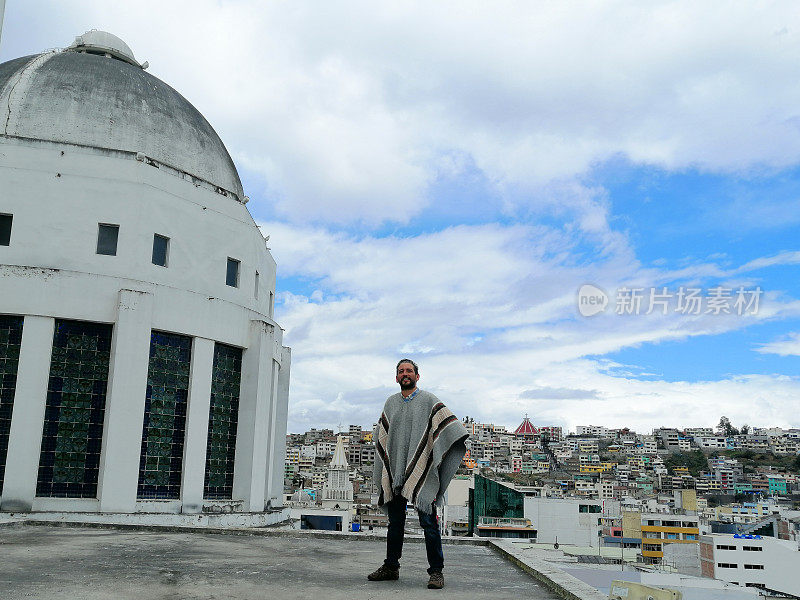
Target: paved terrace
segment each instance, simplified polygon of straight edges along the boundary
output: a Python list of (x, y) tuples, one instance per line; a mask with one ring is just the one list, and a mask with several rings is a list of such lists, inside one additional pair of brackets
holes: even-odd
[(367, 582), (366, 574), (381, 564), (385, 547), (383, 540), (353, 536), (306, 535), (300, 532), (219, 532), (158, 529), (121, 529), (20, 524), (0, 526), (0, 596), (3, 600), (58, 599), (104, 600), (181, 599), (317, 599), (327, 600), (393, 597), (408, 599), (423, 598), (550, 599), (559, 597), (490, 546), (470, 544), (445, 544), (445, 590), (428, 590), (424, 545), (417, 540), (407, 540), (399, 582)]

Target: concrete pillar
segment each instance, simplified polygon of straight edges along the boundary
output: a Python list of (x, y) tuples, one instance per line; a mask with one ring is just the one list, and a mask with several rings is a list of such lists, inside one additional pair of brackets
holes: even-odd
[(283, 505), (283, 494), (284, 468), (286, 449), (286, 435), (288, 411), (288, 403), (291, 357), (291, 349), (287, 347), (281, 347), (281, 357), (277, 380), (277, 388), (273, 411), (273, 421), (272, 436), (267, 458), (268, 470), (270, 474), (267, 479), (267, 488), (265, 492), (266, 499), (272, 509)]
[(243, 510), (250, 512), (262, 512), (265, 506), (266, 472), (266, 457), (269, 447), (267, 443), (275, 382), (274, 357), (275, 332), (273, 326), (263, 321), (252, 320), (250, 324), (248, 346), (243, 353), (242, 362), (242, 377), (237, 431), (233, 491), (233, 499), (243, 501)]
[(35, 497), (42, 438), (55, 320), (49, 317), (25, 316), (24, 321), (7, 456), (1, 507), (4, 511), (19, 512), (31, 511)]
[(147, 384), (153, 303), (152, 293), (121, 289), (118, 296), (117, 317), (113, 333), (98, 488), (101, 512), (134, 513), (136, 506), (142, 430)]
[(214, 340), (196, 337), (193, 341), (185, 433), (181, 493), (182, 513), (198, 513), (202, 511), (209, 421), (213, 361), (215, 346)]

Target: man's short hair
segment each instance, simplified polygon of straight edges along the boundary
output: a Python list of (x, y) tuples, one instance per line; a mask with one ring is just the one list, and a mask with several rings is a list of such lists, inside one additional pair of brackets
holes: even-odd
[(404, 358), (399, 361), (396, 366), (396, 372), (398, 368), (399, 370), (399, 366), (404, 363), (408, 363), (412, 365), (414, 370), (415, 374), (419, 374), (418, 366), (413, 360), (406, 358)]

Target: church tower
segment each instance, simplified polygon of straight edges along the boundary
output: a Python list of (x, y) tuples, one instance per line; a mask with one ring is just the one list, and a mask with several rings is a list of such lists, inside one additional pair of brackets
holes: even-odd
[(329, 466), (328, 477), (323, 489), (322, 500), (322, 504), (323, 508), (330, 508), (349, 509), (353, 501), (353, 490), (351, 482), (349, 480), (349, 468), (343, 443), (343, 435), (338, 435), (337, 444), (333, 457)]

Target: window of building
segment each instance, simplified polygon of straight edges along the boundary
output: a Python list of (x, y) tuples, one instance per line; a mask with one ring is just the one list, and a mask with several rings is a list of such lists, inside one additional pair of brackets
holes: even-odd
[(729, 568), (733, 569), (738, 568), (738, 565), (734, 563), (717, 563), (717, 567), (722, 568)]
[(152, 257), (152, 262), (154, 265), (166, 267), (168, 262), (169, 244), (170, 238), (158, 234), (154, 234)]
[(747, 570), (762, 570), (764, 569), (764, 565), (754, 564), (744, 564), (744, 568)]
[(260, 278), (259, 273), (257, 270), (255, 273), (254, 295), (254, 296), (256, 300), (257, 300), (259, 296), (259, 283)]
[(272, 291), (270, 291), (269, 298), (269, 315), (271, 319), (274, 315), (274, 295)]
[(152, 331), (145, 402), (137, 498), (176, 499), (180, 498), (187, 404), (190, 374), (192, 337), (156, 331)]
[(747, 582), (746, 584), (745, 582), (745, 587), (752, 587), (756, 588), (765, 589), (766, 585), (762, 583)]
[(9, 246), (10, 244), (11, 231), (13, 218), (13, 215), (9, 214), (0, 214), (0, 245), (5, 246)]
[(242, 349), (215, 343), (212, 373), (212, 380), (204, 487), (204, 498), (232, 499), (234, 464), (239, 406)]
[(107, 324), (62, 320), (56, 319), (55, 324), (37, 483), (36, 495), (46, 497), (96, 498), (111, 348), (112, 326)]
[(119, 225), (99, 223), (98, 226), (98, 232), (96, 253), (102, 255), (116, 256), (119, 230)]
[(687, 540), (697, 540), (698, 538), (699, 537), (695, 534), (684, 534), (684, 539)]
[(721, 550), (736, 550), (736, 546), (718, 544), (717, 546), (716, 544), (716, 549)]
[(752, 546), (743, 546), (743, 550), (746, 551), (763, 551), (763, 549), (762, 547)]
[(23, 316), (0, 315), (0, 489), (2, 489), (5, 468), (16, 383), (23, 326)]
[(239, 275), (240, 261), (232, 258), (228, 257), (227, 262), (226, 285), (233, 287), (239, 287)]

